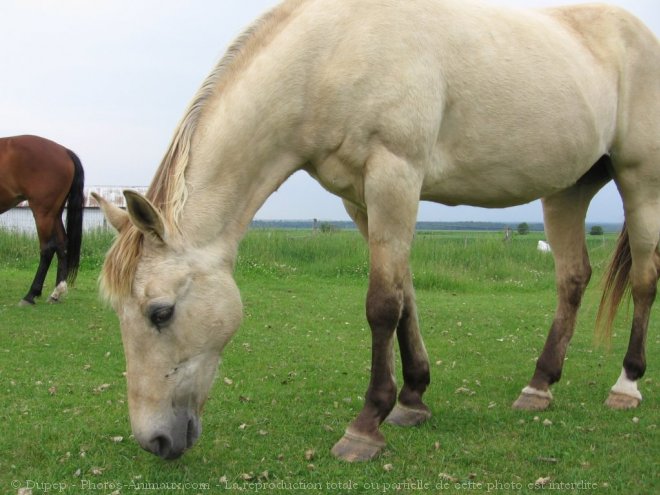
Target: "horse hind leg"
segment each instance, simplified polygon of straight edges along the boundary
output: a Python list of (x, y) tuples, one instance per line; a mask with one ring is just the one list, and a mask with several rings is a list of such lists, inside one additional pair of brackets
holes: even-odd
[(537, 361), (535, 371), (532, 378), (513, 405), (513, 409), (530, 410), (543, 410), (549, 407), (553, 399), (549, 387), (560, 380), (567, 349), (574, 332), (578, 312), (584, 292), (591, 277), (591, 268), (586, 247), (584, 222), (589, 204), (596, 192), (610, 179), (603, 162), (598, 162), (591, 171), (572, 187), (555, 195), (542, 199), (546, 232), (555, 260), (556, 281), (558, 302), (553, 322), (542, 352)]
[[(629, 277), (633, 302), (633, 317), (629, 343), (623, 362), (623, 369), (617, 381), (611, 390), (605, 404), (612, 409), (628, 409), (638, 407), (643, 398), (636, 384), (644, 376), (646, 369), (645, 345), (651, 309), (655, 299), (660, 271), (659, 245), (660, 231), (660, 197), (641, 206), (630, 208), (627, 204), (626, 217), (631, 263)], [(625, 187), (624, 189), (624, 205), (626, 204)]]
[(48, 299), (48, 303), (58, 303), (68, 290), (67, 281), (68, 269), (66, 248), (67, 244), (67, 239), (65, 230), (60, 216), (56, 224), (55, 235), (56, 253), (58, 266), (57, 270), (55, 287)]

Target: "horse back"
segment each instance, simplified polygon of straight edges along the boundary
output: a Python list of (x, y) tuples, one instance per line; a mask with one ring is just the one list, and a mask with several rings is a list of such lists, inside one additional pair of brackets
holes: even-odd
[(12, 137), (0, 138), (0, 210), (5, 211), (22, 201), (37, 198), (46, 204), (63, 205), (67, 195), (74, 176), (74, 168), (66, 148), (50, 140), (36, 136), (25, 135)]

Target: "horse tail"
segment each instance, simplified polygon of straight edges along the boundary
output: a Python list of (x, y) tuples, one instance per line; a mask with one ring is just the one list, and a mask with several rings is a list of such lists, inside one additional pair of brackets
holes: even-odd
[(617, 245), (608, 270), (605, 275), (603, 292), (597, 315), (596, 324), (596, 340), (602, 343), (609, 343), (611, 339), (613, 324), (614, 319), (621, 302), (625, 296), (630, 294), (630, 274), (632, 263), (628, 231), (625, 222), (622, 231), (618, 239)]
[(84, 170), (81, 162), (77, 155), (69, 149), (67, 151), (74, 165), (74, 176), (68, 197), (66, 221), (67, 245), (67, 265), (68, 269), (67, 282), (73, 284), (76, 278), (80, 262), (83, 226), (84, 196)]

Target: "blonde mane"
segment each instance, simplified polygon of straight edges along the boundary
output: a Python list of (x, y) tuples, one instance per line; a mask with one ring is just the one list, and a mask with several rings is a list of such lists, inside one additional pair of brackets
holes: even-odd
[[(179, 220), (188, 196), (185, 174), (190, 162), (191, 143), (208, 102), (234, 81), (243, 68), (247, 66), (257, 52), (264, 47), (282, 30), (294, 13), (306, 0), (287, 0), (262, 16), (250, 26), (231, 44), (226, 53), (205, 80), (193, 99), (175, 131), (170, 145), (153, 179), (146, 196), (162, 212), (169, 230), (179, 231)], [(118, 236), (107, 254), (100, 280), (100, 286), (103, 297), (114, 305), (121, 298), (130, 294), (137, 265), (142, 253), (143, 235), (130, 223)]]

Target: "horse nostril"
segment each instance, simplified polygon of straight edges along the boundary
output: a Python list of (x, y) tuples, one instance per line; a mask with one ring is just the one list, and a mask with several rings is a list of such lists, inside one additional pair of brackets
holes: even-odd
[(187, 445), (187, 449), (193, 446), (199, 437), (201, 428), (200, 422), (197, 417), (193, 416), (188, 420), (187, 427), (186, 437)]
[(181, 454), (173, 450), (173, 442), (170, 436), (160, 434), (154, 437), (147, 445), (147, 450), (160, 457), (163, 459), (174, 459), (179, 458)]

